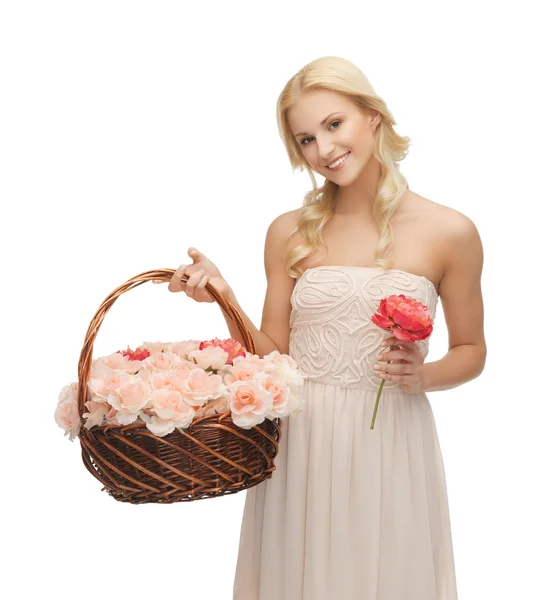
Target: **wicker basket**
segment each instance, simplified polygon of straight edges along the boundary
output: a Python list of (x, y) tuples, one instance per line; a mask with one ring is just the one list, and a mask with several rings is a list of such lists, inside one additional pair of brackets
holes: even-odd
[[(140, 419), (129, 425), (108, 425), (85, 428), (83, 416), (92, 361), (93, 344), (105, 316), (117, 298), (128, 290), (154, 279), (169, 281), (174, 273), (173, 268), (143, 272), (129, 280), (111, 293), (102, 304), (91, 321), (80, 356), (78, 368), (78, 403), (81, 426), (79, 434), (83, 462), (92, 475), (102, 482), (106, 491), (118, 501), (135, 504), (150, 503), (170, 503), (211, 498), (241, 491), (256, 485), (270, 477), (275, 469), (274, 460), (278, 453), (281, 419), (267, 420), (248, 430), (234, 425), (229, 412), (197, 419), (181, 432), (177, 429), (164, 437), (154, 436)], [(207, 282), (206, 290), (237, 325), (245, 343), (244, 348), (252, 354), (256, 353), (254, 341), (236, 308), (223, 297), (214, 286)], [(188, 276), (183, 275), (182, 280), (187, 282)]]

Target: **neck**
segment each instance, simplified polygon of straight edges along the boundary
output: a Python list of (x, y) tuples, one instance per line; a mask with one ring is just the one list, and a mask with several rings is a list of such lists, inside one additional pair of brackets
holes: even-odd
[(381, 177), (381, 167), (377, 160), (372, 156), (365, 169), (354, 182), (347, 186), (339, 186), (335, 196), (334, 213), (345, 216), (360, 217), (367, 217), (372, 218), (373, 212), (374, 202)]

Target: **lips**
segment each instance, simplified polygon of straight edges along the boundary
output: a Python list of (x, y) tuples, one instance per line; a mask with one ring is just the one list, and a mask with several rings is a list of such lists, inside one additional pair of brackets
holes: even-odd
[(350, 150), (342, 155), (337, 157), (334, 159), (329, 163), (325, 165), (326, 168), (330, 168), (330, 166), (340, 159), (350, 154)]

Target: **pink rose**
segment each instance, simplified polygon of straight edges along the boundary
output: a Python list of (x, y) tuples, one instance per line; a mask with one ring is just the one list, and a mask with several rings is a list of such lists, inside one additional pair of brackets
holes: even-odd
[(170, 387), (168, 384), (169, 381), (179, 382), (175, 388), (176, 389), (180, 389), (181, 385), (181, 380), (188, 378), (191, 370), (198, 367), (197, 365), (181, 358), (180, 361), (176, 366), (169, 370), (159, 371), (143, 366), (136, 375), (145, 381), (151, 384), (153, 380), (157, 382), (165, 381), (165, 384), (158, 383), (157, 387)]
[(74, 383), (64, 387), (59, 394), (58, 401), (54, 416), (56, 424), (63, 429), (71, 441), (77, 436), (80, 430), (80, 418), (78, 410), (78, 400), (77, 396), (78, 384)]
[(219, 398), (226, 393), (226, 387), (222, 381), (222, 377), (218, 375), (209, 373), (200, 368), (196, 368), (191, 370), (188, 378), (182, 380), (181, 392), (186, 402), (193, 406), (202, 406), (210, 400), (214, 400)]
[(95, 359), (92, 362), (90, 373), (90, 379), (102, 376), (106, 373), (114, 373), (113, 369), (106, 365), (102, 356), (101, 358)]
[(265, 360), (272, 363), (272, 364), (277, 365), (283, 363), (287, 364), (290, 368), (297, 369), (298, 366), (295, 360), (290, 356), (286, 354), (281, 354), (279, 351), (275, 350), (269, 354), (265, 356)]
[(173, 432), (177, 425), (172, 421), (168, 420), (168, 421), (155, 416), (150, 417), (146, 416), (141, 416), (146, 423), (146, 427), (156, 436), (163, 437)]
[(131, 374), (135, 373), (140, 369), (142, 361), (136, 360), (131, 360), (126, 356), (118, 352), (114, 352), (116, 353), (98, 359), (111, 369), (116, 370), (124, 371)]
[(239, 356), (234, 359), (234, 366), (238, 363), (246, 362), (252, 365), (257, 365), (259, 368), (259, 370), (264, 370), (268, 367), (269, 369), (270, 367), (269, 363), (265, 359), (251, 353), (245, 350), (245, 356)]
[(253, 380), (259, 382), (261, 386), (271, 394), (273, 401), (273, 409), (270, 416), (273, 418), (280, 418), (287, 416), (288, 402), (290, 395), (289, 388), (283, 382), (273, 375), (261, 372), (254, 376)]
[(122, 410), (117, 410), (115, 417), (115, 423), (119, 425), (126, 425), (134, 423), (137, 419), (139, 415), (138, 413), (130, 413), (126, 411)]
[(96, 425), (101, 425), (104, 417), (110, 408), (110, 406), (105, 402), (97, 402), (93, 400), (85, 401), (85, 406), (87, 407), (89, 412), (83, 413), (83, 416), (86, 420), (84, 427), (90, 429)]
[(229, 407), (231, 411), (231, 416), (234, 423), (239, 426), (245, 429), (250, 429), (255, 425), (259, 424), (271, 413), (273, 406), (273, 399), (271, 394), (256, 380), (248, 381), (235, 381), (230, 387)]
[(142, 361), (142, 366), (151, 372), (156, 371), (171, 371), (180, 364), (182, 359), (177, 355), (171, 352), (163, 352), (152, 354)]
[(229, 400), (227, 396), (224, 396), (219, 399), (208, 403), (202, 407), (199, 407), (196, 411), (196, 418), (213, 415), (226, 413), (230, 410), (229, 405)]
[(89, 380), (88, 387), (93, 395), (93, 399), (97, 402), (103, 402), (107, 401), (107, 397), (115, 392), (117, 388), (121, 386), (121, 377), (125, 373), (120, 371), (114, 371), (109, 369), (103, 371), (94, 378)]
[(144, 342), (140, 347), (149, 351), (150, 355), (156, 353), (165, 351), (169, 351), (171, 344), (170, 342), (166, 343), (161, 342)]
[(153, 390), (164, 388), (174, 390), (181, 391), (183, 385), (185, 380), (189, 375), (189, 370), (187, 370), (185, 377), (179, 377), (174, 371), (168, 372), (152, 372), (149, 377), (148, 381), (150, 386)]
[(292, 390), (293, 393), (299, 393), (303, 381), (303, 377), (298, 369), (295, 361), (290, 357), (286, 355), (276, 354), (273, 352), (266, 356), (266, 360), (272, 365), (273, 369), (272, 373)]
[(151, 391), (150, 385), (138, 377), (130, 375), (123, 375), (121, 381), (120, 387), (107, 397), (107, 401), (113, 408), (117, 409), (116, 421), (121, 424), (128, 424), (134, 422), (139, 412), (148, 405)]
[(216, 337), (214, 339), (206, 341), (202, 341), (199, 348), (201, 350), (209, 346), (221, 347), (227, 354), (227, 359), (226, 364), (232, 364), (234, 359), (238, 356), (245, 356), (245, 351), (240, 342), (231, 338), (221, 340)]
[(176, 354), (181, 358), (187, 360), (189, 353), (195, 351), (199, 350), (200, 346), (200, 340), (192, 340), (188, 341), (176, 342), (169, 345), (169, 351)]
[(194, 362), (182, 359), (181, 363), (171, 371), (180, 379), (185, 379), (189, 377), (190, 371), (198, 367)]
[(217, 346), (208, 346), (202, 350), (193, 351), (189, 353), (189, 357), (197, 362), (198, 366), (205, 370), (210, 368), (216, 370), (222, 369), (225, 365), (228, 357), (228, 355), (224, 349)]
[(152, 372), (147, 368), (142, 365), (141, 369), (134, 375), (139, 378), (146, 382), (149, 382), (150, 378)]
[(155, 372), (165, 372), (172, 371), (181, 364), (182, 360), (178, 355), (168, 352), (159, 352), (156, 354), (152, 354), (142, 361), (142, 367), (139, 372), (141, 379), (147, 380), (145, 374), (146, 370), (150, 375)]
[(118, 413), (117, 409), (111, 407), (105, 415), (104, 419), (105, 419), (106, 424), (118, 424), (116, 417)]
[(233, 366), (227, 367), (227, 372), (223, 376), (224, 382), (228, 385), (236, 381), (250, 381), (256, 373), (265, 372), (265, 363), (263, 359), (259, 359), (250, 354), (250, 358), (242, 357), (235, 358)]
[(165, 389), (156, 389), (151, 393), (152, 401), (152, 407), (156, 414), (162, 419), (168, 421), (173, 421), (177, 426), (186, 427), (193, 421), (195, 414), (194, 409), (188, 404), (184, 400), (181, 393), (177, 390)]

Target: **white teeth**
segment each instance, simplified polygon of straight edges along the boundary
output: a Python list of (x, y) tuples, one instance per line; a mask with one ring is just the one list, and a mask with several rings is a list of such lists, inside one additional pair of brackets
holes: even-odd
[(328, 166), (328, 168), (333, 169), (343, 163), (345, 159), (349, 156), (350, 152), (332, 164)]

